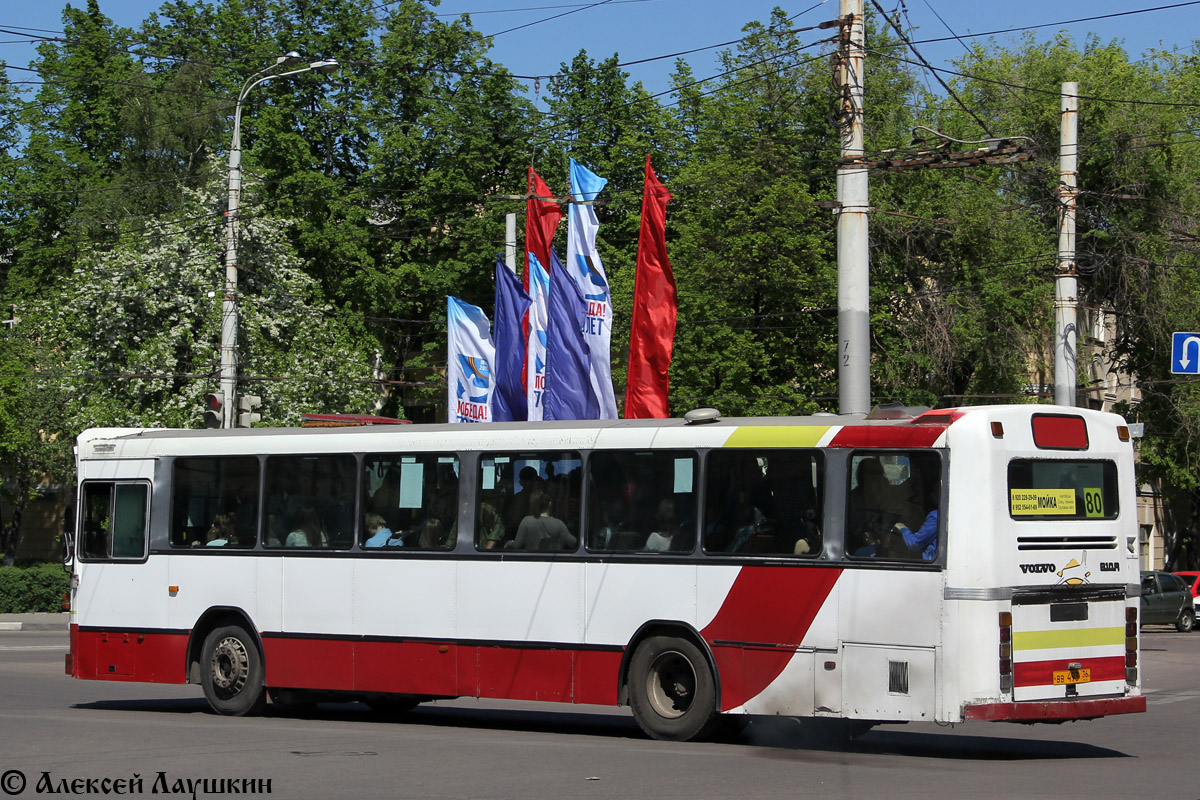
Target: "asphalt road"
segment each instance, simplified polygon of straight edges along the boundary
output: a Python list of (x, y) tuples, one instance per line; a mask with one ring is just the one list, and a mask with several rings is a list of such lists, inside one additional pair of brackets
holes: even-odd
[(1164, 628), (1143, 631), (1143, 666), (1148, 682), (1148, 713), (1054, 726), (973, 723), (951, 728), (922, 723), (878, 728), (845, 746), (836, 746), (792, 720), (759, 720), (729, 741), (681, 744), (646, 740), (625, 709), (470, 700), (426, 704), (398, 721), (383, 720), (359, 704), (327, 705), (246, 719), (222, 718), (208, 712), (198, 687), (76, 681), (62, 674), (66, 634), (54, 632), (0, 632), (0, 796), (112, 795), (131, 786), (100, 781), (141, 778), (141, 795), (191, 796), (188, 782), (208, 779), (211, 790), (223, 779), (259, 781), (257, 795), (282, 798), (793, 798), (1102, 797), (1200, 798), (1197, 722), (1200, 718), (1200, 633), (1180, 634)]

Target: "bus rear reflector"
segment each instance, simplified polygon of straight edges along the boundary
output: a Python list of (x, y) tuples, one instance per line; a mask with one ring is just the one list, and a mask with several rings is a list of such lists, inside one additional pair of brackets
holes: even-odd
[(1041, 449), (1088, 450), (1089, 443), (1086, 422), (1082, 417), (1074, 415), (1042, 414), (1034, 414), (1031, 419), (1034, 444)]

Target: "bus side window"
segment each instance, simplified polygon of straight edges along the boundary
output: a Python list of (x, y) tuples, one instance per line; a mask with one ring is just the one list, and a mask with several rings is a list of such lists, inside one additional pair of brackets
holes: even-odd
[(823, 456), (818, 450), (764, 449), (760, 450), (714, 451), (708, 457), (704, 548), (706, 552), (785, 556), (792, 555), (816, 555), (822, 548), (822, 519), (821, 494), (824, 483)]
[(589, 458), (587, 469), (588, 493), (586, 548), (593, 552), (687, 553), (694, 549), (696, 524), (696, 458), (693, 452), (664, 450), (655, 452), (597, 451)]
[(254, 546), (258, 530), (258, 512), (259, 460), (254, 457), (193, 457), (175, 459), (172, 468), (172, 494), (170, 544), (173, 548), (211, 547), (250, 548)]
[(852, 558), (887, 558), (930, 561), (935, 558), (939, 547), (940, 457), (931, 451), (873, 451), (854, 455), (850, 462), (851, 478), (847, 502), (846, 550)]
[(79, 548), (82, 556), (89, 559), (142, 559), (146, 554), (147, 515), (149, 506), (147, 485), (139, 483), (88, 482), (84, 487)]
[(353, 455), (322, 455), (318, 456), (271, 456), (266, 460), (264, 507), (264, 544), (269, 547), (348, 548), (352, 544), (356, 529), (354, 516), (357, 466)]
[(459, 463), (456, 456), (445, 454), (389, 455), (366, 456), (363, 465), (362, 508), (365, 518), (359, 543), (368, 550), (403, 548), (422, 549), (450, 549), (454, 547), (458, 529)]
[[(475, 511), (477, 526), (484, 525), (489, 530), (477, 532), (476, 549), (488, 549), (574, 551), (577, 547), (581, 513), (582, 459), (576, 451), (516, 453), (485, 455), (480, 458), (479, 497)], [(535, 522), (542, 517), (549, 518), (542, 522)]]

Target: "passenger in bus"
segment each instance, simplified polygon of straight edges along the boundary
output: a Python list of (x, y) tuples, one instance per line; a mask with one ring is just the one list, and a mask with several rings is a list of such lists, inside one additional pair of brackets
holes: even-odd
[(893, 525), (892, 532), (901, 537), (909, 552), (914, 555), (919, 554), (922, 560), (931, 561), (936, 557), (939, 516), (937, 505), (938, 494), (936, 484), (927, 491), (926, 506), (931, 508), (918, 530), (914, 532), (902, 522), (898, 522)]
[(220, 547), (233, 543), (236, 547), (236, 531), (232, 514), (217, 514), (206, 535), (206, 546), (213, 547)]
[(520, 490), (515, 493), (508, 505), (505, 518), (506, 528), (511, 529), (519, 526), (524, 519), (531, 514), (531, 499), (535, 493), (543, 493), (543, 481), (537, 469), (526, 464), (520, 471), (518, 475), (518, 483)]
[(569, 530), (563, 521), (550, 515), (550, 497), (541, 491), (533, 493), (529, 501), (531, 513), (521, 520), (515, 539), (506, 544), (507, 549), (548, 551), (571, 550), (577, 546), (577, 539)]
[(320, 517), (312, 506), (305, 506), (292, 517), (291, 524), (291, 531), (286, 538), (285, 547), (309, 547), (314, 548), (327, 546), (327, 539), (322, 529)]
[(364, 519), (364, 526), (370, 535), (362, 546), (372, 548), (388, 546), (403, 546), (403, 540), (395, 536), (394, 532), (390, 529), (382, 516), (376, 513), (367, 513)]
[(655, 517), (655, 530), (649, 534), (644, 549), (655, 552), (666, 552), (671, 550), (675, 539), (679, 531), (679, 524), (676, 518), (675, 500), (669, 496), (661, 499), (657, 507)]
[[(505, 529), (502, 516), (495, 507), (486, 502), (481, 502), (476, 519), (477, 544), (479, 549), (494, 549), (499, 547), (505, 536)], [(457, 519), (452, 529), (452, 534), (457, 535)]]
[(894, 522), (898, 517), (888, 507), (890, 485), (881, 463), (874, 456), (860, 460), (855, 470), (856, 486), (849, 492), (847, 512), (849, 523), (847, 532), (850, 546), (856, 548), (869, 546), (868, 537), (877, 545), (882, 544), (882, 538), (890, 528), (889, 519)]

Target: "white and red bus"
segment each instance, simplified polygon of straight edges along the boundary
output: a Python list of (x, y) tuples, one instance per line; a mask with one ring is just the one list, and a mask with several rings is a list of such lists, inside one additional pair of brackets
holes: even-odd
[(664, 420), (213, 431), (98, 429), (80, 435), (68, 674), (85, 679), (199, 684), (215, 712), (251, 714), (279, 696), (354, 699), (394, 711), (439, 698), (472, 697), (628, 705), (649, 736), (680, 740), (703, 736), (721, 714), (836, 718), (864, 723), (1077, 720), (1145, 710), (1138, 667), (1139, 560), (1132, 444), (1122, 418), (1090, 410), (1026, 405), (938, 410), (892, 420), (833, 416), (725, 419), (710, 410)]

